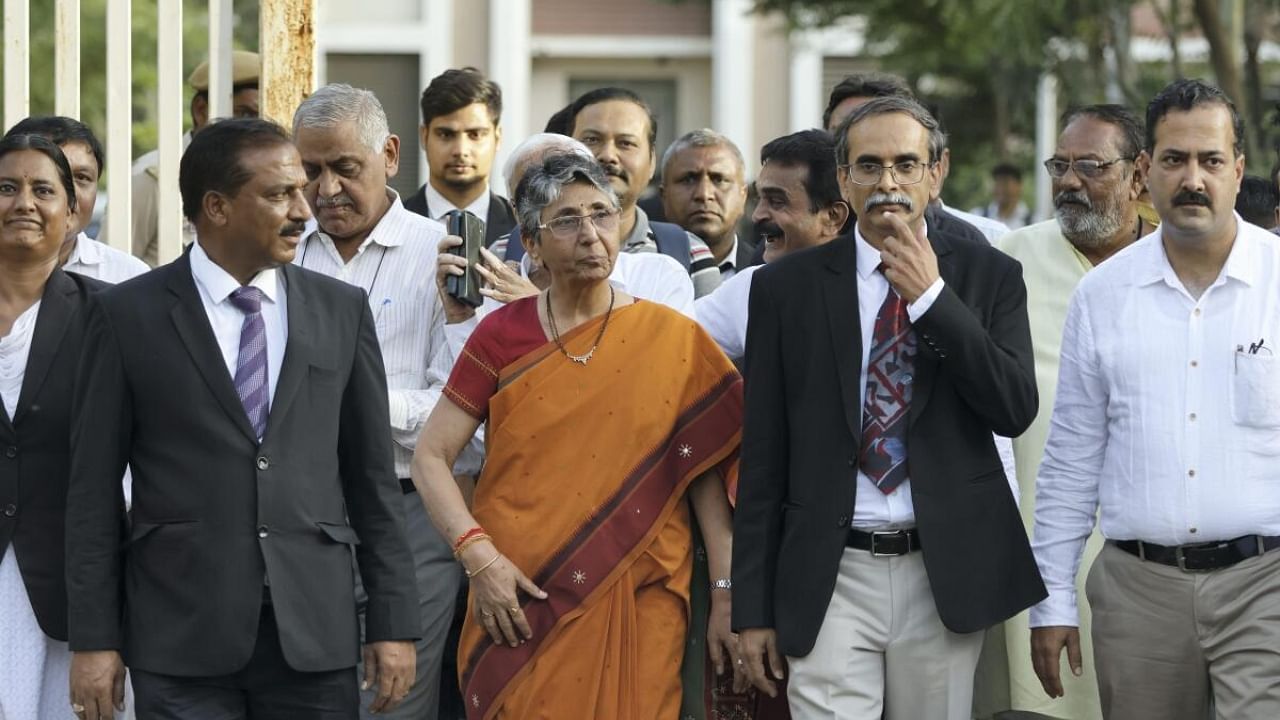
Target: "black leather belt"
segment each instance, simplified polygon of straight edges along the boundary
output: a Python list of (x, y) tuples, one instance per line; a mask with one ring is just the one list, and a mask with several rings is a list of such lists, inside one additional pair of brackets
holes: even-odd
[(847, 535), (846, 546), (856, 549), (869, 551), (874, 556), (901, 556), (921, 549), (918, 533), (916, 529), (910, 529), (887, 531), (864, 531), (856, 529), (850, 529)]
[(1133, 540), (1111, 541), (1114, 546), (1144, 560), (1178, 568), (1185, 572), (1202, 572), (1226, 568), (1248, 559), (1280, 547), (1280, 537), (1247, 535), (1230, 540), (1173, 547)]
[(411, 494), (416, 492), (416, 487), (411, 478), (400, 478), (399, 481), (404, 494)]

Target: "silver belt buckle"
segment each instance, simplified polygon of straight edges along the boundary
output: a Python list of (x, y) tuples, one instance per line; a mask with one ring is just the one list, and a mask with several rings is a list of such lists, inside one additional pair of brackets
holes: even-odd
[(896, 553), (883, 553), (878, 551), (878, 538), (899, 535), (905, 535), (904, 531), (898, 530), (893, 531), (872, 531), (871, 555), (874, 557), (894, 557), (899, 555)]

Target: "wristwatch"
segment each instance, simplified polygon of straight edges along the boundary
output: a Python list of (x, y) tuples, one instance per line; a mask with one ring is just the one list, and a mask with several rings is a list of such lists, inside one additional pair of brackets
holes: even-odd
[(711, 585), (711, 590), (717, 590), (721, 589), (726, 590), (731, 590), (732, 586), (731, 580), (727, 578), (723, 578), (712, 581)]

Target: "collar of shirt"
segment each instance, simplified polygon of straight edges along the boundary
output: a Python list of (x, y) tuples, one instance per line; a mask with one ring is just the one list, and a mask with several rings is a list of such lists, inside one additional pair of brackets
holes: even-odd
[[(371, 243), (376, 243), (388, 248), (403, 245), (413, 214), (406, 210), (397, 192), (391, 188), (387, 188), (388, 195), (391, 200), (391, 205), (356, 251), (353, 260), (361, 255)], [(319, 237), (336, 252), (336, 248), (331, 237), (317, 226), (314, 234), (306, 236), (307, 242), (313, 237)]]
[[(881, 262), (881, 252), (873, 247), (861, 233), (860, 228), (855, 222), (854, 231), (856, 254), (856, 269), (862, 280), (869, 280)], [(926, 237), (928, 236), (928, 229), (922, 218)]]
[[(190, 252), (190, 262), (193, 276), (198, 285), (202, 287), (215, 304), (220, 304), (227, 300), (233, 291), (241, 287), (240, 283), (209, 257), (197, 240), (193, 245)], [(258, 273), (248, 285), (261, 289), (267, 299), (273, 303), (278, 302), (279, 287), (278, 268), (269, 268)]]
[(730, 250), (724, 259), (718, 263), (718, 268), (722, 273), (730, 270), (737, 271), (737, 266), (736, 262), (739, 246), (739, 239), (735, 233)]
[[(1258, 238), (1254, 233), (1262, 230), (1245, 222), (1235, 213), (1236, 233), (1231, 250), (1219, 277), (1212, 286), (1220, 285), (1228, 278), (1237, 280), (1248, 286), (1254, 285), (1258, 280)], [(1183, 291), (1184, 287), (1170, 263), (1162, 240), (1164, 225), (1162, 224), (1152, 233), (1136, 242), (1135, 252), (1148, 253), (1148, 261), (1140, 264), (1144, 271), (1138, 278), (1138, 285), (1143, 286), (1162, 281), (1174, 289)]]
[(102, 263), (105, 259), (101, 250), (83, 231), (77, 235), (75, 245), (65, 265), (73, 265), (78, 263), (84, 265), (97, 265)]
[(444, 216), (449, 212), (456, 210), (470, 212), (483, 222), (487, 223), (490, 195), (487, 183), (484, 191), (471, 204), (464, 208), (460, 208), (456, 206), (442, 195), (428, 182), (425, 186), (425, 196), (432, 219), (439, 221), (443, 221)]
[(631, 247), (649, 242), (650, 238), (650, 227), (647, 215), (639, 205), (636, 205), (634, 209), (635, 215), (635, 225), (629, 236), (622, 242), (620, 247), (624, 250)]

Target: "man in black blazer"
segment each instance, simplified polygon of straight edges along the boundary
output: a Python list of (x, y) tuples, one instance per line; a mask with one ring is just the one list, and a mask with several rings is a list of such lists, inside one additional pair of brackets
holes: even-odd
[(746, 405), (741, 478), (735, 518), (733, 621), (753, 683), (771, 695), (783, 673), (782, 654), (789, 657), (788, 701), (796, 718), (968, 720), (982, 630), (1028, 607), (1046, 595), (991, 434), (1018, 436), (1038, 409), (1021, 267), (984, 243), (927, 226), (922, 217), (938, 173), (942, 135), (929, 112), (909, 98), (877, 98), (856, 109), (838, 131), (837, 155), (842, 194), (860, 216), (854, 233), (763, 267), (753, 278), (746, 350)]
[[(368, 592), (365, 681), (379, 684), (379, 707), (391, 706), (406, 692), (414, 676), (414, 640), (419, 632), (415, 583), (391, 452), (386, 383), (370, 312), (360, 289), (289, 265), (310, 212), (302, 192), (308, 180), (286, 131), (265, 120), (237, 119), (214, 123), (197, 135), (181, 160), (183, 212), (197, 226), (198, 242), (176, 262), (100, 294), (91, 305), (72, 433), (72, 470), (67, 513), (69, 628), (73, 657), (71, 697), (88, 720), (110, 717), (112, 700), (120, 700), (121, 654), (131, 669), (139, 718), (356, 718), (359, 639), (352, 575), (354, 556)], [(131, 526), (124, 536), (119, 521), (120, 477), (127, 462), (134, 476)]]
[(443, 223), (452, 212), (469, 212), (485, 223), (484, 246), (488, 247), (517, 224), (511, 202), (489, 190), (494, 159), (501, 140), (502, 93), (500, 87), (474, 68), (449, 69), (433, 79), (423, 91), (420, 101), (422, 116), (419, 138), (429, 166), (429, 179), (418, 191), (404, 200), (405, 209)]

